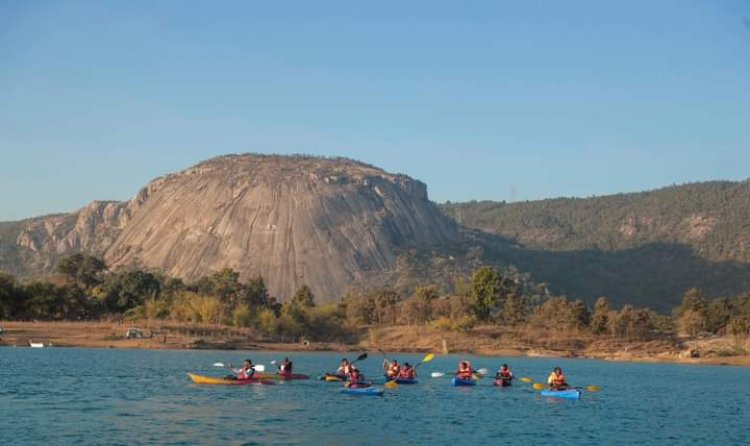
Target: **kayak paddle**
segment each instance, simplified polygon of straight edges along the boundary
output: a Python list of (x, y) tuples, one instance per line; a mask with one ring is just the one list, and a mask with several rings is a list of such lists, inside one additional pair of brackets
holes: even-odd
[[(224, 367), (228, 368), (232, 368), (232, 364), (226, 364), (221, 362), (217, 362), (212, 365), (215, 367), (220, 367), (224, 368)], [(252, 367), (258, 372), (264, 372), (265, 370), (265, 366), (261, 364), (256, 364)]]
[(528, 377), (521, 377), (520, 380), (521, 382), (528, 383), (532, 383), (533, 381), (533, 379)]
[[(599, 386), (594, 385), (590, 385), (586, 387), (569, 387), (572, 389), (584, 389), (590, 392), (597, 392), (601, 390)], [(542, 383), (534, 383), (532, 387), (536, 390), (545, 390), (548, 386)]]

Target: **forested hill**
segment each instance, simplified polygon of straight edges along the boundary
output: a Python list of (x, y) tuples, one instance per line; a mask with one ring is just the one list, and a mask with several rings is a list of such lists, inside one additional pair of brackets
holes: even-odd
[(731, 295), (750, 289), (750, 181), (736, 182), (717, 181), (674, 186), (647, 192), (587, 198), (564, 198), (512, 203), (484, 202), (452, 203), (441, 205), (441, 209), (463, 226), (492, 234), (489, 251), (500, 260), (514, 263), (521, 269), (531, 271), (535, 279), (551, 283), (555, 291), (592, 299), (599, 295), (605, 295), (617, 301), (664, 308), (676, 304), (686, 289), (698, 287), (711, 296)]

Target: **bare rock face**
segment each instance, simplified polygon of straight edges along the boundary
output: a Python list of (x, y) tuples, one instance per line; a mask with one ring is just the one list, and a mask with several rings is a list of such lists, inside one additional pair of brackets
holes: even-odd
[(390, 174), (370, 166), (344, 159), (250, 155), (237, 155), (212, 159), (179, 173), (154, 180), (128, 203), (96, 202), (74, 214), (49, 217), (28, 222), (16, 241), (28, 268), (36, 271), (47, 270), (61, 256), (80, 251), (102, 254), (112, 269), (135, 266), (157, 270), (190, 281), (225, 267), (233, 268), (245, 278), (257, 273), (264, 277), (271, 293), (282, 299), (289, 298), (300, 285), (307, 283), (320, 301), (339, 299), (349, 285), (376, 282), (392, 268), (400, 250), (455, 242), (459, 237), (454, 223), (442, 215), (428, 199), (425, 184), (405, 176)]

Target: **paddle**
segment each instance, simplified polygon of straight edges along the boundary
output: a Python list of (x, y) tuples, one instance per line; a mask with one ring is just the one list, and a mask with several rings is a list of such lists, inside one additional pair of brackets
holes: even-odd
[(532, 383), (533, 381), (533, 379), (529, 377), (524, 377), (520, 378), (520, 381), (526, 383)]
[[(232, 364), (225, 364), (221, 362), (217, 362), (213, 364), (214, 367), (231, 368), (232, 368)], [(256, 372), (264, 372), (265, 370), (265, 366), (261, 364), (256, 364), (252, 366), (254, 368)]]
[[(590, 386), (582, 387), (568, 387), (571, 389), (577, 389), (579, 390), (584, 389), (590, 392), (598, 392), (602, 389), (598, 386), (594, 385), (588, 385)], [(548, 386), (542, 383), (535, 383), (531, 386), (536, 390), (544, 390), (548, 388)]]

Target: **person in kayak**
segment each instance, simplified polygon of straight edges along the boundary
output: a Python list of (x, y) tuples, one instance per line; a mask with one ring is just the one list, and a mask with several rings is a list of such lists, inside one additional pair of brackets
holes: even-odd
[(349, 388), (364, 388), (369, 387), (369, 384), (364, 381), (364, 377), (359, 371), (355, 365), (349, 365), (349, 381), (344, 385)]
[(457, 372), (456, 377), (463, 380), (468, 380), (473, 379), (474, 372), (469, 361), (461, 361)]
[(350, 373), (351, 364), (349, 362), (347, 358), (343, 358), (340, 365), (335, 374), (335, 375), (340, 377), (342, 378), (346, 378)]
[(390, 362), (386, 359), (384, 359), (383, 366), (385, 373), (386, 379), (392, 380), (399, 376), (399, 371), (400, 373), (401, 368), (397, 360), (394, 360)]
[(512, 372), (509, 368), (507, 364), (502, 364), (495, 377), (496, 380), (502, 380), (505, 384), (510, 384), (514, 377)]
[(416, 379), (416, 370), (410, 363), (406, 362), (400, 370), (398, 376), (399, 379)]
[(289, 359), (288, 357), (285, 357), (281, 364), (279, 366), (279, 373), (283, 375), (286, 375), (291, 376), (292, 374), (292, 370), (293, 364)]
[(255, 371), (254, 366), (252, 363), (251, 359), (244, 360), (242, 368), (238, 369), (233, 369), (236, 375), (229, 375), (225, 377), (226, 379), (243, 380), (249, 380), (253, 378)]
[(565, 390), (569, 388), (566, 378), (562, 371), (560, 367), (555, 367), (551, 373), (548, 378), (548, 384), (550, 390)]

